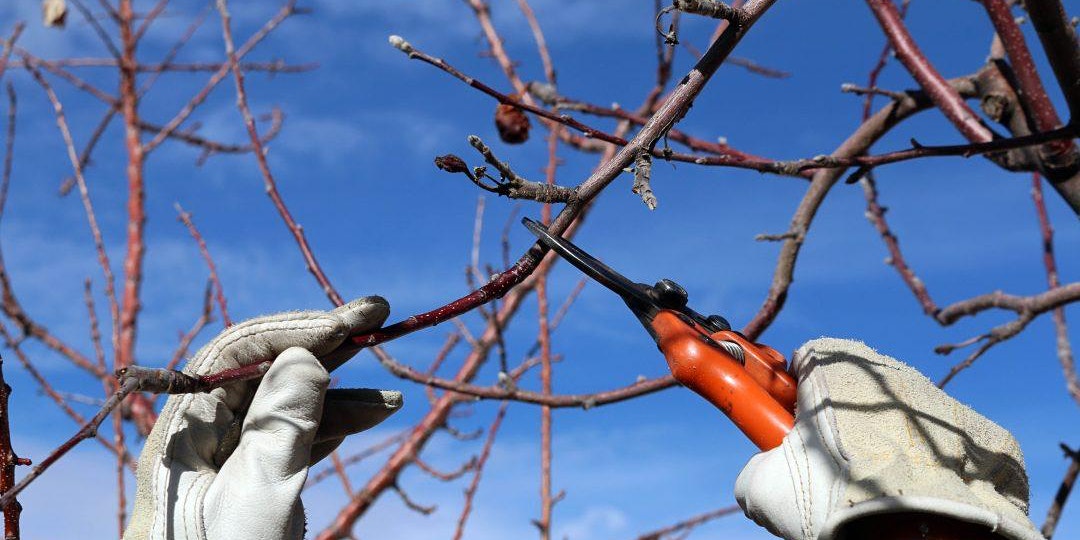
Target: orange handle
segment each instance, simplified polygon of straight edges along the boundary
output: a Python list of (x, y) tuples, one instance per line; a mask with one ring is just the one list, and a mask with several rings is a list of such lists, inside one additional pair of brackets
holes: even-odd
[[(771, 349), (750, 343), (733, 332), (720, 332), (722, 339), (738, 342), (746, 352), (746, 368), (713, 342), (711, 338), (697, 326), (686, 322), (673, 312), (663, 311), (654, 317), (652, 324), (660, 350), (664, 353), (670, 370), (676, 380), (703, 397), (726, 414), (745, 435), (763, 451), (779, 446), (785, 434), (793, 428), (794, 382), (782, 369), (783, 357)], [(775, 389), (783, 403), (770, 393), (770, 389)]]
[(721, 331), (710, 336), (717, 341), (732, 341), (738, 343), (744, 351), (744, 358), (743, 367), (755, 382), (762, 387), (778, 402), (787, 410), (794, 411), (797, 395), (796, 382), (786, 370), (786, 361), (781, 353), (770, 347), (760, 344), (750, 342), (740, 334), (732, 331)]

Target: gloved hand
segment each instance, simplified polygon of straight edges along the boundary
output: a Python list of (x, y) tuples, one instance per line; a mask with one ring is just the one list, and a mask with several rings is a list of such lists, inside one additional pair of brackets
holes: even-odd
[[(845, 528), (890, 514), (930, 514), (988, 529), (1008, 540), (1039, 540), (1043, 539), (1028, 518), (1028, 484), (1021, 450), (1009, 432), (945, 394), (916, 370), (896, 360), (880, 354), (860, 342), (835, 339), (817, 339), (806, 344), (796, 352), (791, 362), (798, 381), (796, 423), (778, 448), (755, 455), (739, 475), (735, 488), (736, 499), (750, 518), (773, 533), (789, 540), (831, 540), (844, 538)], [(887, 537), (879, 527), (874, 537)]]
[(275, 357), (269, 371), (259, 380), (240, 382), (205, 393), (170, 396), (144, 446), (137, 470), (137, 489), (133, 514), (124, 539), (302, 539), (306, 519), (299, 496), (310, 466), (330, 453), (348, 435), (374, 426), (402, 407), (400, 392), (369, 390), (327, 390), (329, 376), (320, 359), (332, 369), (348, 358), (329, 358), (329, 354), (351, 334), (379, 328), (390, 313), (386, 300), (374, 296), (359, 299), (329, 312), (309, 311), (289, 312), (245, 321), (227, 329), (201, 349), (183, 370), (189, 375), (205, 375)]

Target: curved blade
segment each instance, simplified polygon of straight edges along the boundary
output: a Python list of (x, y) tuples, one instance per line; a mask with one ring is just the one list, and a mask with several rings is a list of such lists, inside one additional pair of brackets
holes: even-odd
[(613, 291), (629, 303), (652, 305), (654, 301), (643, 292), (643, 286), (632, 281), (617, 272), (565, 239), (551, 234), (544, 226), (526, 217), (521, 221), (542, 243), (555, 251), (561, 256), (591, 278)]

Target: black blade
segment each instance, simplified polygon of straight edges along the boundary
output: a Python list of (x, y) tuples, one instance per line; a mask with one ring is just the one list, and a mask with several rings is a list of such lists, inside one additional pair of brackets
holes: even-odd
[(590, 255), (567, 240), (551, 234), (544, 226), (526, 217), (521, 221), (542, 243), (555, 251), (566, 260), (590, 277), (619, 295), (629, 303), (652, 305), (654, 301), (642, 291), (642, 286), (630, 280)]

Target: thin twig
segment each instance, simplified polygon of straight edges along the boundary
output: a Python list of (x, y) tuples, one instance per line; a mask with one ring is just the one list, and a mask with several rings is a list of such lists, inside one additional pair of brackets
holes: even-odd
[(484, 467), (490, 455), (495, 439), (506, 413), (508, 406), (508, 402), (503, 402), (500, 406), (493, 421), (488, 430), (484, 445), (473, 469), (473, 475), (469, 485), (465, 490), (465, 501), (452, 540), (460, 540), (463, 536), (465, 527), (471, 512), (475, 495), (478, 490)]
[[(222, 20), (222, 34), (225, 44), (226, 53), (235, 84), (237, 96), (237, 106), (241, 114), (251, 142), (267, 193), (298, 245), (300, 249), (308, 269), (320, 285), (326, 295), (335, 306), (344, 305), (343, 299), (333, 286), (313, 254), (302, 228), (297, 224), (285, 204), (280, 194), (266, 158), (266, 153), (256, 127), (254, 118), (250, 111), (244, 84), (244, 75), (238, 64), (238, 55), (234, 46), (231, 29), (231, 20), (225, 0), (217, 0), (216, 5)], [(291, 11), (292, 1), (287, 6)]]
[(1054, 501), (1048, 511), (1047, 516), (1041, 531), (1042, 535), (1048, 540), (1052, 538), (1065, 504), (1076, 482), (1077, 477), (1080, 472), (1080, 450), (1074, 450), (1062, 443), (1061, 448), (1065, 453), (1066, 457), (1070, 460), (1070, 464), (1055, 496)]
[(8, 65), (11, 54), (15, 43), (18, 39), (25, 28), (25, 23), (21, 22), (17, 22), (14, 27), (10, 36), (4, 42), (2, 52), (0, 52), (0, 79), (2, 79)]
[[(345, 467), (359, 462), (401, 442), (408, 434), (408, 432), (401, 432), (385, 439), (365, 449), (358, 453), (343, 459), (342, 466)], [(303, 488), (307, 489), (336, 473), (336, 466), (331, 466), (310, 476)]]
[(709, 521), (725, 516), (737, 513), (742, 509), (736, 505), (732, 505), (698, 515), (687, 519), (666, 527), (649, 532), (639, 536), (636, 540), (659, 540), (674, 533), (681, 532), (695, 528)]
[[(1060, 283), (1053, 240), (1054, 232), (1048, 216), (1043, 195), (1041, 179), (1037, 173), (1033, 175), (1032, 195), (1040, 228), (1043, 251), (1043, 260), (1047, 276), (1048, 288), (1053, 289), (1059, 287)], [(1062, 306), (1053, 309), (1052, 314), (1056, 335), (1056, 347), (1057, 355), (1063, 371), (1067, 389), (1075, 401), (1080, 405), (1080, 377), (1076, 374), (1075, 361), (1069, 336), (1065, 315), (1065, 310)]]
[(154, 138), (145, 144), (147, 154), (158, 146), (184, 123), (197, 108), (204, 103), (211, 92), (229, 73), (238, 60), (247, 54), (286, 19), (296, 13), (296, 0), (289, 0), (282, 8), (255, 33), (224, 63), (216, 70), (201, 90), (186, 103), (181, 109), (164, 127)]
[[(69, 159), (72, 165), (81, 200), (84, 207), (96, 252), (99, 265), (102, 270), (104, 278), (104, 286), (114, 330), (113, 335), (113, 341), (114, 349), (119, 353), (119, 345), (117, 331), (120, 319), (120, 311), (115, 289), (115, 281), (110, 261), (105, 248), (103, 239), (89, 194), (87, 186), (66, 119), (63, 107), (50, 85), (36, 68), (29, 67), (28, 70), (44, 91), (53, 107), (57, 125), (63, 138)], [(100, 378), (104, 374), (92, 369)], [(74, 361), (74, 357), (68, 356)]]
[(179, 203), (175, 203), (175, 208), (178, 213), (178, 219), (185, 225), (189, 232), (196, 242), (201, 255), (207, 265), (209, 272), (209, 279), (214, 289), (214, 296), (219, 308), (225, 328), (233, 324), (231, 319), (228, 314), (225, 296), (223, 290), (217, 271), (215, 263), (201, 234), (193, 222), (191, 215), (182, 208)]
[(677, 385), (669, 375), (640, 381), (624, 387), (587, 394), (547, 394), (514, 388), (508, 388), (504, 385), (481, 386), (453, 379), (446, 379), (425, 374), (395, 360), (383, 353), (377, 357), (381, 364), (392, 374), (401, 378), (478, 399), (503, 400), (535, 404), (556, 408), (579, 408), (586, 409), (619, 402), (656, 392)]
[[(594, 139), (625, 147), (630, 142), (625, 139), (592, 127), (581, 122), (566, 114), (559, 114), (531, 105), (523, 101), (497, 91), (486, 84), (461, 72), (442, 59), (434, 57), (420, 51), (399, 36), (391, 36), (390, 43), (413, 59), (417, 59), (438, 68), (468, 85), (496, 99), (499, 103), (511, 105), (550, 121), (561, 124), (581, 132), (589, 139)], [(776, 167), (773, 160), (759, 158), (740, 152), (731, 152), (710, 156), (706, 156), (665, 151), (661, 149), (650, 149), (653, 156), (667, 160), (694, 163), (705, 165), (720, 165), (783, 174), (783, 170)], [(647, 120), (646, 125), (652, 122)]]

